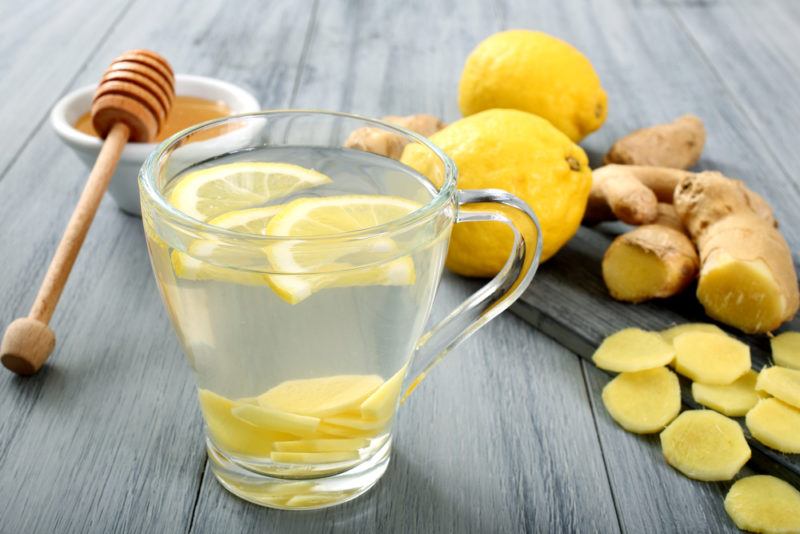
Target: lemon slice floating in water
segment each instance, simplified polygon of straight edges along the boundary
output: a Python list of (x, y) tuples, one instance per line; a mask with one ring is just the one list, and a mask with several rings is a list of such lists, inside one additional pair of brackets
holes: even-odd
[[(288, 240), (270, 245), (266, 251), (274, 272), (296, 273), (269, 276), (269, 284), (278, 295), (291, 304), (296, 304), (323, 288), (380, 285), (411, 285), (415, 280), (414, 262), (409, 255), (387, 261), (381, 261), (398, 249), (396, 243), (391, 238), (369, 238), (355, 245), (346, 242), (314, 243)], [(290, 237), (329, 236), (375, 227), (398, 219), (418, 209), (420, 205), (404, 198), (380, 195), (345, 195), (313, 198), (301, 198), (288, 203), (267, 223), (267, 235)], [(375, 264), (368, 267), (359, 267), (370, 263)]]
[(191, 172), (180, 178), (167, 197), (168, 202), (181, 211), (198, 220), (205, 221), (223, 213), (257, 206), (286, 196), (300, 190), (329, 183), (331, 179), (322, 173), (293, 164), (272, 162), (239, 162), (216, 166)]
[[(216, 245), (213, 241), (204, 241), (198, 240), (189, 247), (189, 254), (174, 249), (171, 255), (171, 259), (175, 275), (183, 279), (192, 280), (218, 280), (247, 285), (268, 285), (267, 275), (259, 272), (234, 269), (206, 262), (198, 258), (214, 258), (217, 263), (226, 263), (233, 264), (237, 263), (237, 258), (233, 257), (223, 258)], [(279, 212), (282, 206), (271, 206), (231, 211), (208, 220), (209, 224), (237, 232), (265, 235), (267, 224), (272, 217)], [(235, 256), (234, 252), (224, 252), (225, 256)], [(264, 265), (268, 262), (264, 256)]]

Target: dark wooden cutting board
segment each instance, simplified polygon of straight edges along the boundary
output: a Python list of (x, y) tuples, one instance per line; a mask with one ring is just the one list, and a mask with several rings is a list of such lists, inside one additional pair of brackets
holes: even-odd
[[(607, 335), (627, 327), (638, 327), (649, 330), (660, 330), (675, 324), (690, 322), (711, 322), (694, 296), (694, 287), (689, 288), (681, 296), (634, 305), (615, 301), (609, 297), (601, 276), (601, 258), (610, 242), (623, 228), (618, 222), (591, 228), (582, 227), (576, 236), (557, 255), (541, 266), (531, 286), (519, 301), (512, 306), (512, 311), (589, 362), (596, 348)], [(743, 427), (753, 454), (750, 464), (759, 471), (770, 473), (800, 486), (800, 455), (786, 455), (765, 446), (750, 436), (744, 424), (744, 418), (737, 418)], [(768, 336), (745, 335), (717, 322), (720, 327), (751, 346), (753, 368), (757, 371), (771, 362)], [(701, 407), (692, 399), (689, 381), (681, 378), (683, 403), (688, 407), (695, 408)], [(800, 319), (796, 318), (780, 330), (800, 330)], [(799, 262), (795, 256), (796, 267)]]

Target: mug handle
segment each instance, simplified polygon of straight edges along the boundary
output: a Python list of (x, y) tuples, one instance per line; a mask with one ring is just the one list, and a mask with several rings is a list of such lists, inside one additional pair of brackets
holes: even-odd
[(420, 338), (416, 345), (407, 376), (412, 377), (402, 397), (402, 403), (435, 366), (455, 347), (511, 305), (528, 287), (539, 265), (542, 248), (542, 232), (537, 216), (527, 204), (517, 197), (505, 191), (497, 189), (482, 189), (478, 190), (457, 190), (458, 207), (478, 203), (495, 203), (515, 208), (529, 218), (536, 230), (536, 242), (532, 248), (513, 221), (499, 211), (457, 211), (455, 224), (485, 221), (501, 222), (510, 227), (514, 235), (514, 239), (511, 254), (498, 274)]

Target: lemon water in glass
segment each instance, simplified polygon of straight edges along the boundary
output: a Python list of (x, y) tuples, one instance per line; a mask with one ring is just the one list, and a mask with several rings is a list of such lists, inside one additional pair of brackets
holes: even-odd
[[(196, 378), (211, 467), (218, 480), (234, 494), (262, 505), (291, 509), (317, 508), (345, 502), (369, 489), (384, 473), (390, 459), (392, 423), (409, 374), (416, 384), (444, 353), (506, 308), (528, 285), (535, 269), (542, 243), (531, 248), (504, 214), (474, 211), (458, 214), (458, 204), (500, 202), (523, 212), (537, 225), (534, 214), (520, 201), (504, 192), (480, 191), (456, 194), (453, 163), (424, 139), (375, 121), (334, 113), (289, 111), (230, 118), (201, 126), (166, 141), (147, 160), (140, 176), (144, 228), (155, 276), (167, 310)], [(512, 227), (515, 238), (511, 257), (501, 273), (433, 329), (423, 335), (454, 223), (460, 221), (497, 221)], [(433, 164), (424, 175), (396, 160), (341, 146), (348, 132), (363, 125), (385, 129), (430, 152)]]

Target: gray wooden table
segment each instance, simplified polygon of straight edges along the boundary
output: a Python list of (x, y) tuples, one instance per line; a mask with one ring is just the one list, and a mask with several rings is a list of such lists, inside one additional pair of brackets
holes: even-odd
[[(598, 398), (607, 377), (511, 314), (503, 315), (453, 353), (419, 389), (399, 415), (394, 456), (385, 478), (368, 495), (338, 508), (306, 513), (281, 512), (252, 506), (227, 494), (208, 471), (193, 384), (153, 283), (139, 220), (122, 214), (105, 199), (52, 322), (60, 345), (43, 372), (26, 379), (0, 372), (0, 533), (77, 532), (723, 532), (736, 531), (721, 507), (727, 485), (691, 482), (665, 465), (656, 439), (626, 434), (609, 419)], [(509, 27), (537, 28), (568, 39), (591, 57), (611, 98), (606, 127), (583, 144), (596, 160), (614, 138), (634, 128), (694, 110), (713, 124), (703, 164), (758, 180), (758, 189), (771, 198), (798, 194), (796, 125), (800, 123), (796, 94), (800, 83), (800, 3), (791, 1), (658, 0), (469, 0), (382, 2), (353, 1), (175, 0), (2, 0), (0, 12), (0, 214), (0, 326), (27, 310), (84, 179), (84, 167), (58, 140), (46, 121), (50, 106), (67, 91), (95, 80), (115, 54), (146, 45), (166, 55), (179, 72), (216, 76), (251, 88), (266, 108), (305, 107), (336, 109), (372, 115), (430, 112), (452, 121), (458, 117), (455, 88), (468, 50), (490, 33)], [(476, 287), (477, 283), (447, 276), (439, 291), (436, 313), (442, 314)], [(800, 229), (796, 224), (785, 229), (796, 251)], [(778, 216), (797, 216), (784, 206)]]

